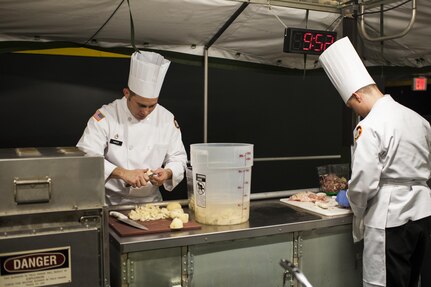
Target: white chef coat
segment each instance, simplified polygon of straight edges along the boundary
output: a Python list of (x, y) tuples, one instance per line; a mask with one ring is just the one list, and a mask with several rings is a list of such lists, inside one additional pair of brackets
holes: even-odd
[[(348, 198), (355, 216), (354, 223), (362, 222), (365, 226), (364, 256), (363, 260), (364, 274), (364, 286), (386, 286), (385, 251), (385, 228), (400, 226), (406, 223), (410, 220), (414, 221), (431, 215), (431, 191), (425, 182), (430, 178), (431, 170), (431, 131), (430, 124), (418, 114), (394, 101), (390, 95), (385, 95), (376, 102), (370, 112), (357, 126), (354, 133), (355, 141), (352, 160), (352, 174), (349, 184)], [(363, 238), (358, 233), (358, 224), (354, 224), (354, 235), (358, 241)]]
[(158, 201), (162, 200), (159, 188), (148, 183), (146, 187), (135, 189), (127, 186), (123, 180), (108, 178), (116, 167), (128, 169), (155, 169), (161, 167), (172, 169), (172, 178), (164, 183), (164, 188), (170, 192), (183, 179), (187, 159), (187, 155), (182, 141), (181, 132), (172, 113), (162, 106), (158, 104), (152, 112), (143, 120), (138, 120), (132, 115), (127, 106), (127, 99), (124, 97), (100, 108), (89, 120), (86, 128), (77, 146), (84, 151), (91, 154), (104, 155), (104, 168), (106, 195), (110, 204), (129, 204)]

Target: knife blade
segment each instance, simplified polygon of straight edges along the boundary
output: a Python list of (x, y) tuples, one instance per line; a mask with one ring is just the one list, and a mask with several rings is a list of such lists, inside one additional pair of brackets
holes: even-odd
[(132, 226), (139, 229), (145, 230), (149, 230), (148, 228), (143, 225), (131, 220), (125, 215), (119, 212), (113, 211), (112, 210), (109, 214), (114, 217), (118, 220), (130, 226)]

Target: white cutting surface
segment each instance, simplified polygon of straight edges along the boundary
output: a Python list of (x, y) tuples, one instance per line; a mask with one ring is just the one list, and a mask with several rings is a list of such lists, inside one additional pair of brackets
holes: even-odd
[(329, 207), (328, 209), (324, 209), (315, 205), (313, 202), (305, 202), (293, 201), (289, 201), (288, 198), (282, 198), (284, 199), (280, 199), (280, 201), (289, 205), (293, 206), (321, 215), (329, 216), (329, 217), (333, 216), (337, 216), (344, 215), (352, 213), (351, 209), (349, 208), (343, 208), (335, 206), (333, 207)]

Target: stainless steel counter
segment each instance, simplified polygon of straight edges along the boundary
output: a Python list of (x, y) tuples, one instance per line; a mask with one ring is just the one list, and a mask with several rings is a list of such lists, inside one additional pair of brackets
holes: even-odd
[(222, 226), (218, 226), (202, 225), (201, 230), (183, 231), (162, 233), (150, 235), (127, 237), (120, 237), (112, 229), (110, 232), (110, 239), (112, 244), (122, 253), (135, 252), (139, 251), (181, 246), (187, 246), (206, 243), (278, 234), (319, 229), (330, 227), (350, 224), (353, 220), (351, 215), (335, 217), (318, 216), (314, 214), (290, 207), (276, 199), (267, 200), (252, 201), (250, 209), (250, 218), (248, 222), (242, 224)]

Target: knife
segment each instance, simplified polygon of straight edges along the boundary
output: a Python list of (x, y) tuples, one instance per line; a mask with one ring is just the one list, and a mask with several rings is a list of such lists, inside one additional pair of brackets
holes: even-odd
[(140, 229), (145, 230), (149, 230), (148, 228), (143, 225), (131, 220), (125, 215), (119, 212), (113, 211), (112, 210), (109, 214), (114, 217), (118, 220), (126, 224), (134, 227)]

